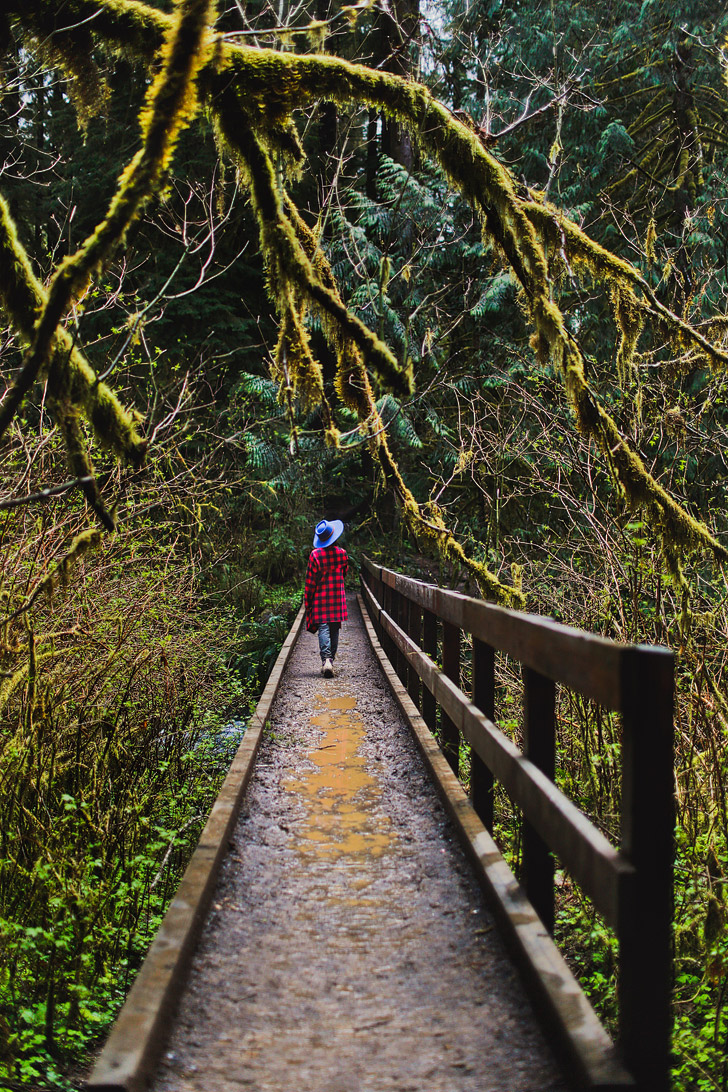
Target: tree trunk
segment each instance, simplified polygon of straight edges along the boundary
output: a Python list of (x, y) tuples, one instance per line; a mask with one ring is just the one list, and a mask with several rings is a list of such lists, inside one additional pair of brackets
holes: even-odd
[[(416, 72), (419, 44), (419, 0), (392, 0), (391, 6), (379, 10), (379, 21), (381, 68), (407, 79)], [(383, 116), (381, 132), (381, 152), (411, 171), (416, 163), (416, 146), (410, 132), (395, 120)]]

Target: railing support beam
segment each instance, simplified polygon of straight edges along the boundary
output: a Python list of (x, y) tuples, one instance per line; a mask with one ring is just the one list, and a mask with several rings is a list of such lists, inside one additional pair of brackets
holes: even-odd
[[(423, 608), (423, 650), (431, 659), (436, 660), (438, 640), (437, 629), (437, 618), (435, 614)], [(422, 690), (422, 702), (421, 709), (424, 720), (432, 733), (436, 735), (437, 717), (437, 705), (434, 695), (423, 683)]]
[(641, 1092), (668, 1092), (670, 1085), (670, 1065), (672, 957), (674, 822), (673, 656), (665, 650), (650, 649), (652, 656), (643, 656), (638, 649), (626, 649), (623, 664), (622, 823), (622, 852), (635, 867), (634, 889), (623, 901), (623, 919), (618, 930), (620, 942), (619, 979), (619, 1045), (628, 1068), (635, 1074)]
[[(472, 655), (472, 701), (489, 720), (495, 721), (495, 654), (494, 649), (474, 636)], [(473, 749), (471, 755), (470, 794), (473, 807), (486, 829), (492, 834), (493, 830), (493, 801), (494, 781), (492, 773)]]
[[(549, 679), (525, 666), (523, 670), (524, 694), (524, 754), (553, 782), (555, 775), (555, 684)], [(528, 897), (549, 933), (553, 935), (554, 923), (554, 868), (553, 857), (548, 846), (534, 827), (524, 818), (523, 825), (523, 882)]]
[[(443, 673), (460, 688), (460, 681), (461, 632), (459, 628), (447, 622), (443, 622), (443, 642), (442, 647)], [(460, 735), (457, 726), (445, 712), (441, 710), (440, 733), (441, 748), (453, 772), (457, 775), (459, 768)]]

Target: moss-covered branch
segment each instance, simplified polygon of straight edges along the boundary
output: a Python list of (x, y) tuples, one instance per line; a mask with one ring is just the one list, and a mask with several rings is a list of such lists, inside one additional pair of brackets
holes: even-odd
[(713, 367), (728, 367), (728, 352), (710, 341), (697, 329), (672, 311), (658, 299), (653, 290), (637, 268), (591, 239), (572, 221), (551, 204), (529, 201), (522, 204), (524, 212), (536, 228), (541, 238), (551, 246), (563, 251), (576, 266), (581, 265), (595, 279), (609, 286), (617, 286), (624, 290), (639, 291), (645, 300), (634, 300), (646, 316), (650, 314), (663, 322), (668, 330), (701, 353)]
[(258, 221), (261, 245), (268, 269), (270, 292), (282, 315), (286, 313), (285, 292), (290, 284), (317, 304), (361, 350), (367, 363), (385, 384), (400, 393), (412, 393), (411, 365), (401, 366), (391, 351), (360, 319), (347, 309), (338, 293), (333, 293), (321, 280), (300, 243), (284, 209), (271, 159), (240, 106), (237, 95), (228, 88), (217, 99), (220, 134), (236, 155), (246, 177)]
[[(162, 69), (151, 86), (141, 118), (143, 142), (141, 148), (122, 175), (107, 215), (78, 251), (61, 262), (52, 279), (47, 295), (28, 286), (26, 294), (38, 315), (35, 321), (31, 343), (20, 374), (6, 399), (0, 421), (0, 435), (35, 380), (48, 372), (55, 396), (59, 401), (73, 395), (66, 387), (71, 377), (59, 362), (63, 354), (57, 351), (57, 329), (72, 304), (85, 292), (93, 272), (102, 269), (144, 203), (155, 190), (171, 158), (178, 134), (196, 111), (194, 80), (206, 57), (206, 36), (211, 7), (210, 0), (184, 0), (177, 18), (169, 22), (169, 38), (162, 53)], [(3, 215), (7, 246), (17, 253), (19, 244), (10, 228), (8, 211), (5, 205)], [(28, 285), (29, 262), (21, 272)], [(27, 306), (22, 329), (28, 336)], [(110, 436), (103, 436), (104, 443), (114, 442)]]
[[(104, 383), (99, 382), (95, 373), (68, 333), (61, 329), (56, 332), (52, 345), (49, 390), (52, 398), (59, 400), (63, 391), (71, 403), (85, 415), (100, 442), (114, 451), (118, 456), (134, 465), (141, 465), (146, 451), (146, 441), (140, 436), (136, 417), (124, 408), (112, 390)], [(0, 194), (0, 302), (22, 343), (29, 345), (33, 338), (35, 325), (46, 302), (46, 292), (33, 272), (28, 256), (19, 240), (5, 201)], [(10, 401), (13, 387), (0, 408), (0, 433), (6, 428), (20, 401)], [(16, 399), (22, 399), (34, 380), (26, 375), (27, 391), (16, 381)]]
[[(401, 504), (405, 519), (413, 534), (433, 547), (443, 558), (463, 565), (475, 580), (484, 596), (506, 606), (524, 607), (526, 602), (519, 589), (502, 583), (484, 564), (469, 556), (448, 527), (437, 509), (425, 514), (407, 485), (389, 446), (386, 431), (359, 347), (344, 335), (339, 327), (324, 316), (323, 329), (337, 356), (336, 390), (343, 403), (359, 417), (361, 431), (367, 439), (371, 453), (377, 459), (385, 480)], [(328, 261), (292, 202), (287, 199), (287, 212), (306, 253), (322, 283), (333, 296), (340, 296)]]
[[(324, 317), (340, 358), (339, 392), (367, 423), (373, 419), (365, 364), (395, 389), (412, 383), (407, 364), (400, 367), (389, 349), (348, 310), (312, 252), (299, 218), (283, 203), (269, 151), (289, 148), (291, 116), (297, 110), (322, 99), (377, 108), (413, 130), (420, 146), (438, 162), (454, 186), (479, 211), (486, 236), (498, 245), (521, 285), (534, 330), (532, 342), (538, 358), (551, 361), (560, 372), (580, 429), (596, 441), (630, 505), (642, 505), (667, 550), (701, 547), (724, 562), (728, 554), (707, 529), (676, 503), (650, 474), (586, 382), (581, 349), (567, 331), (562, 312), (554, 300), (546, 256), (546, 244), (582, 264), (610, 293), (621, 337), (617, 356), (622, 375), (627, 375), (646, 312), (658, 318), (677, 340), (694, 345), (715, 363), (728, 364), (728, 354), (660, 303), (637, 270), (589, 239), (578, 226), (548, 206), (522, 199), (511, 175), (479, 139), (422, 85), (331, 56), (303, 56), (218, 41), (197, 75), (199, 89), (216, 121), (220, 136), (244, 169), (256, 212), (272, 295), (278, 304), (283, 327), (278, 352), (293, 361), (294, 376), (285, 379), (311, 399), (321, 396), (322, 384), (301, 319), (306, 306), (315, 306)], [(66, 0), (63, 10), (66, 25), (88, 18), (92, 34), (104, 48), (124, 50), (151, 63), (163, 37), (172, 33), (173, 18), (132, 0)], [(44, 0), (8, 0), (15, 17), (39, 36), (56, 28), (56, 5)], [(380, 460), (407, 510), (414, 504), (384, 441)], [(449, 535), (435, 516), (426, 523), (434, 537)]]

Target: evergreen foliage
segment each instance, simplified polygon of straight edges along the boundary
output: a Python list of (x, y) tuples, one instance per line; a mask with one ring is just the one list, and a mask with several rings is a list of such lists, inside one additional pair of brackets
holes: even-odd
[[(308, 305), (318, 309), (343, 369), (350, 368), (349, 356), (361, 354), (361, 367), (368, 365), (384, 382), (411, 389), (411, 360), (399, 360), (345, 305), (312, 237), (288, 197), (281, 196), (270, 152), (297, 171), (303, 153), (291, 120), (292, 111), (321, 98), (375, 106), (414, 129), (423, 148), (438, 161), (449, 179), (479, 211), (485, 232), (500, 248), (523, 289), (523, 302), (534, 328), (533, 343), (539, 359), (553, 361), (561, 374), (580, 428), (597, 442), (630, 504), (641, 505), (664, 545), (666, 560), (675, 578), (680, 579), (679, 553), (686, 548), (705, 547), (724, 560), (726, 553), (704, 525), (684, 511), (655, 481), (586, 380), (581, 348), (567, 329), (553, 293), (545, 242), (556, 231), (560, 242), (557, 253), (610, 285), (615, 317), (621, 328), (620, 368), (638, 337), (633, 316), (641, 307), (632, 287), (637, 275), (623, 258), (609, 258), (578, 226), (519, 196), (514, 181), (475, 129), (464, 124), (424, 88), (388, 73), (372, 71), (331, 56), (308, 56), (232, 45), (219, 39), (207, 60), (208, 42), (195, 28), (204, 25), (206, 9), (182, 6), (176, 21), (156, 10), (120, 1), (103, 7), (103, 19), (94, 18), (91, 35), (100, 45), (125, 49), (149, 63), (166, 40), (169, 56), (150, 92), (150, 107), (142, 115), (142, 135), (154, 149), (146, 162), (143, 150), (123, 175), (106, 224), (100, 226), (79, 254), (78, 284), (85, 285), (85, 273), (112, 242), (120, 239), (139, 199), (150, 195), (158, 178), (155, 155), (163, 160), (190, 111), (186, 97), (196, 83), (217, 119), (219, 137), (235, 157), (249, 188), (259, 224), (261, 248), (268, 266), (269, 287), (281, 319), (277, 373), (293, 398), (302, 393), (305, 404), (322, 403), (329, 441), (336, 444), (336, 434), (303, 322)], [(413, 525), (445, 554), (462, 556), (488, 593), (507, 602), (520, 599), (473, 559), (469, 559), (435, 512), (424, 518), (382, 440), (374, 448)], [(47, 346), (74, 293), (62, 264), (52, 284), (68, 286), (51, 292), (37, 325), (39, 350), (32, 347), (7, 410), (10, 414), (49, 354)], [(672, 338), (695, 343), (716, 364), (728, 359), (724, 351), (647, 294), (642, 307), (659, 318)], [(39, 1), (10, 14), (19, 28), (35, 35), (53, 30), (54, 8)], [(376, 411), (361, 378), (357, 384), (365, 393), (346, 399), (347, 381), (339, 377), (339, 395), (366, 420)], [(71, 405), (62, 412), (72, 458), (93, 482), (91, 468), (74, 436)], [(112, 421), (92, 415), (102, 439), (109, 443), (119, 430)], [(87, 15), (85, 0), (75, 0), (68, 14), (82, 22)], [(86, 493), (108, 526), (111, 522), (89, 484)], [(76, 61), (73, 75), (80, 80), (87, 66)], [(64, 52), (80, 49), (62, 37)], [(183, 71), (177, 57), (186, 56), (190, 67)], [(26, 329), (33, 311), (25, 306)]]

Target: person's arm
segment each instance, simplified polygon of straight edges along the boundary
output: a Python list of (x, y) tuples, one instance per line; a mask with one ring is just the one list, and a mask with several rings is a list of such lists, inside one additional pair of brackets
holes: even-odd
[(309, 619), (312, 613), (315, 595), (319, 580), (320, 574), (318, 563), (313, 553), (310, 554), (308, 564), (305, 585), (305, 595), (304, 597), (306, 618)]

